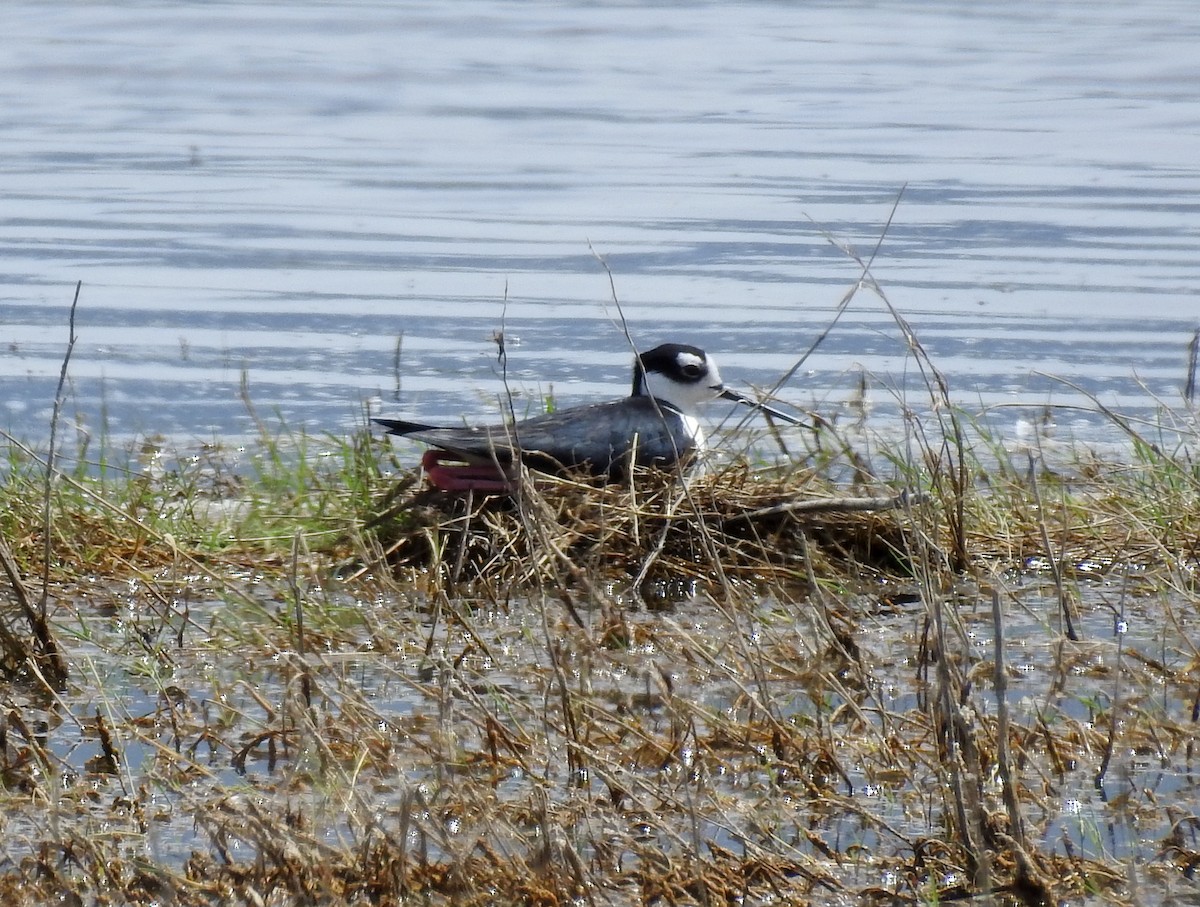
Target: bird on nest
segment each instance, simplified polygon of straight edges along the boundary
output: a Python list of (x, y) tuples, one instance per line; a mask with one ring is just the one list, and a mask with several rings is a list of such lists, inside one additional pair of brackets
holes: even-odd
[(670, 468), (685, 464), (706, 445), (697, 413), (702, 405), (717, 399), (733, 400), (795, 425), (803, 422), (725, 386), (714, 359), (696, 346), (667, 342), (635, 357), (630, 395), (617, 400), (571, 407), (509, 423), (466, 427), (438, 427), (414, 421), (380, 418), (374, 419), (391, 433), (431, 444), (421, 463), (430, 481), (443, 491), (509, 491), (517, 461), (534, 470), (559, 474), (577, 470), (615, 480), (627, 474), (631, 465)]

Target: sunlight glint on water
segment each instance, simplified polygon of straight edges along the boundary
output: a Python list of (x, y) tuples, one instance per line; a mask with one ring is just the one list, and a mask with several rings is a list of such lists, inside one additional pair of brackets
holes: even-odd
[[(840, 244), (870, 256), (902, 186), (905, 192), (871, 270), (966, 405), (1086, 403), (1061, 377), (1125, 409), (1177, 401), (1196, 313), (1200, 110), (1194, 102), (1196, 21), (1173, 2), (1104, 7), (1078, 2), (1027, 10), (1004, 4), (722, 4), (616, 8), (586, 4), (517, 7), (481, 1), (448, 8), (364, 2), (152, 6), (118, 3), (65, 7), (50, 21), (39, 4), (11, 4), (4, 15), (10, 50), (0, 62), (5, 203), (0, 213), (3, 425), (22, 438), (45, 437), (74, 281), (84, 281), (68, 411), (109, 440), (156, 433), (183, 443), (252, 432), (237, 390), (244, 370), (259, 409), (315, 431), (344, 432), (362, 419), (362, 406), (452, 420), (493, 416), (501, 387), (490, 337), (502, 326), (510, 338), (511, 378), (534, 400), (552, 388), (561, 405), (625, 392), (629, 355), (598, 254), (607, 261), (634, 338), (644, 347), (670, 337), (717, 351), (728, 381), (770, 385), (824, 330), (860, 270)], [(836, 409), (869, 371), (879, 419), (898, 411), (891, 387), (912, 386), (902, 335), (879, 300), (865, 290), (781, 396), (802, 406)], [(1064, 411), (1058, 425), (1066, 436), (1104, 434), (1103, 420)], [(997, 410), (997, 430), (1012, 434), (1021, 411)]]

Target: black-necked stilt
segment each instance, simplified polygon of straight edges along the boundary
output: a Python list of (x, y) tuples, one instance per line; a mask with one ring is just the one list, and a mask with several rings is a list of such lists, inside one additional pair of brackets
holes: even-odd
[(415, 438), (438, 449), (427, 451), (422, 462), (432, 483), (444, 490), (502, 491), (510, 487), (505, 474), (519, 451), (521, 462), (533, 469), (550, 473), (578, 469), (615, 478), (626, 472), (630, 463), (668, 467), (684, 461), (705, 445), (697, 414), (700, 405), (722, 397), (757, 408), (785, 421), (800, 425), (800, 420), (725, 387), (714, 360), (695, 346), (667, 343), (635, 357), (631, 395), (619, 400), (573, 407), (511, 423), (474, 427), (437, 427), (405, 420), (374, 419), (394, 434)]

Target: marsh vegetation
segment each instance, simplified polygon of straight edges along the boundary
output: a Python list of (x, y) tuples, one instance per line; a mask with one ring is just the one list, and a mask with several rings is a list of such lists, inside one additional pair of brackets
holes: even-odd
[(930, 396), (884, 437), (845, 413), (814, 413), (807, 431), (726, 438), (726, 456), (695, 476), (643, 475), (615, 486), (528, 474), (512, 496), (451, 496), (426, 489), (410, 458), (362, 428), (349, 437), (312, 436), (261, 417), (255, 445), (178, 450), (151, 438), (120, 460), (80, 439), (51, 439), (52, 455), (9, 437), (0, 513), (8, 585), (3, 623), (4, 713), (0, 734), (4, 805), (0, 892), (5, 903), (283, 904), (848, 903), (1142, 903), (1195, 895), (1200, 801), (1193, 754), (1200, 703), (1196, 563), (1200, 494), (1194, 413), (1186, 404), (1143, 426), (1104, 410), (1126, 442), (1105, 456), (1075, 445), (1006, 447), (984, 419), (951, 405), (934, 365), (924, 360)]

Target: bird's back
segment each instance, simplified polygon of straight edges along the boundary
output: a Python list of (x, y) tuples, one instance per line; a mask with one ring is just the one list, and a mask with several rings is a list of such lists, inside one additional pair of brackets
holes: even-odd
[(518, 448), (526, 465), (544, 471), (556, 471), (562, 468), (585, 468), (597, 474), (618, 474), (625, 471), (633, 453), (636, 465), (670, 466), (690, 455), (701, 441), (697, 421), (646, 396), (572, 408), (523, 420), (511, 425), (445, 428), (395, 420), (378, 420), (392, 431), (455, 453), (471, 461), (510, 465)]

